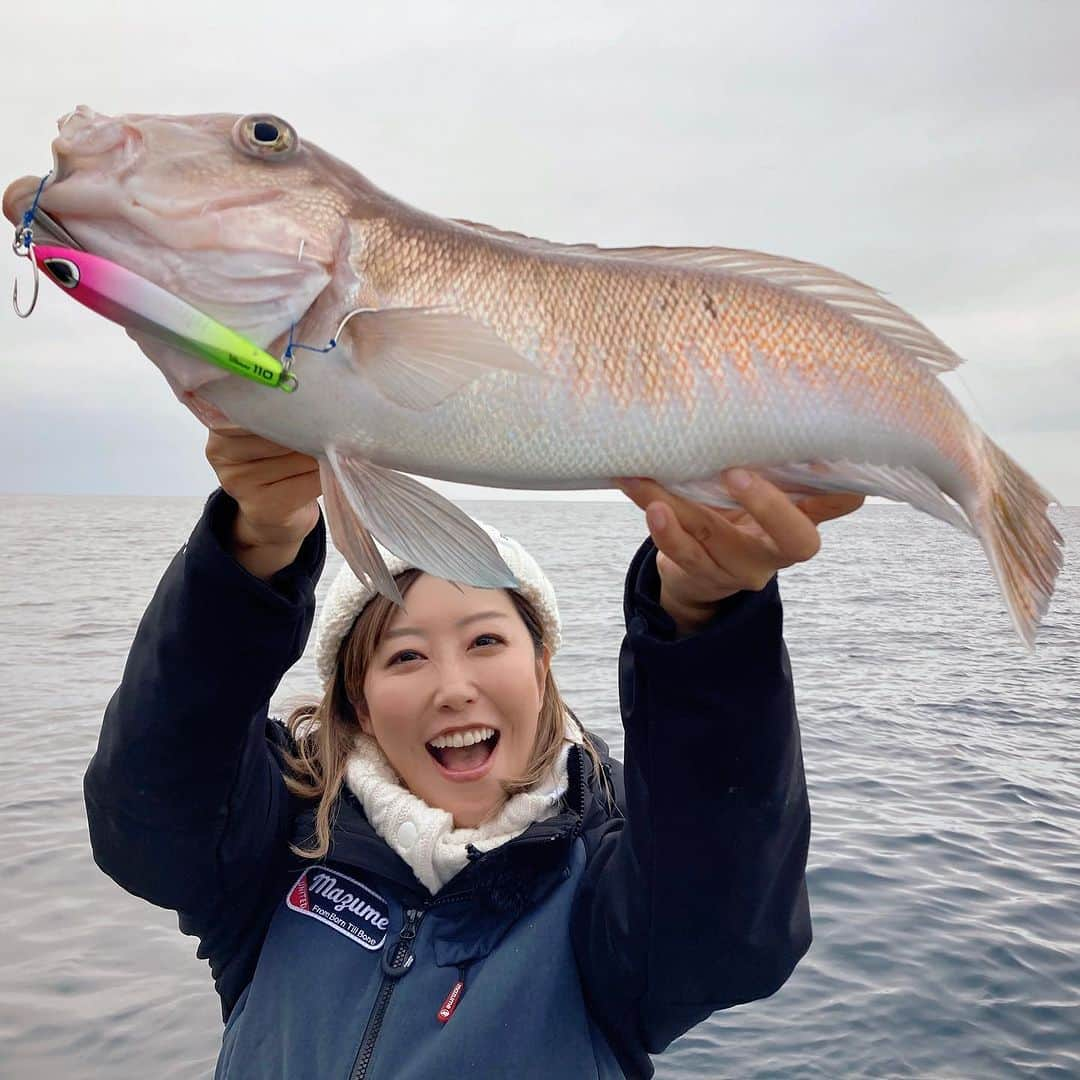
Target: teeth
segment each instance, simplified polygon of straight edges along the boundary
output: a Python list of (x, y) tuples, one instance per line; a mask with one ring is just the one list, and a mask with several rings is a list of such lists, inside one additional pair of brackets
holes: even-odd
[(457, 747), (467, 746), (488, 739), (495, 735), (495, 730), (488, 727), (450, 733), (437, 737), (430, 741), (429, 745), (434, 748)]

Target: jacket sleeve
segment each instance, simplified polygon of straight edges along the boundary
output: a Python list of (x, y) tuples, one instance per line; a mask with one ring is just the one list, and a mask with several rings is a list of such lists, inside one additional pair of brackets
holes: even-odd
[(84, 790), (92, 849), (98, 865), (125, 889), (155, 904), (180, 911), (182, 928), (204, 938), (223, 909), (242, 915), (243, 897), (287, 838), (289, 796), (266, 738), (268, 703), (282, 675), (302, 654), (313, 618), (315, 586), (326, 555), (322, 520), (305, 540), (295, 562), (265, 582), (246, 571), (226, 550), (237, 503), (220, 489), (211, 496), (194, 531), (168, 567), (138, 627), (120, 685), (107, 706), (98, 745), (85, 776)]
[(650, 539), (637, 551), (627, 574), (624, 607), (627, 631), (619, 657), (620, 704), (625, 732), (625, 816), (596, 837), (574, 911), (572, 934), (589, 1008), (610, 1038), (628, 1075), (652, 1075), (646, 1053), (656, 1053), (716, 1010), (770, 995), (779, 988), (811, 944), (805, 873), (810, 820), (788, 654), (782, 638), (782, 611), (776, 577), (760, 592), (741, 592), (725, 601), (706, 627), (677, 641), (674, 622), (660, 606), (655, 547)]

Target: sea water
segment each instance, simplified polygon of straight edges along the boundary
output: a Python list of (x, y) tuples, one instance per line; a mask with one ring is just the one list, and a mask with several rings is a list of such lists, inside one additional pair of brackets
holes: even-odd
[[(1054, 508), (1050, 514), (1067, 540), (1067, 562), (1032, 656), (1020, 645), (980, 548), (971, 538), (904, 506), (877, 504), (822, 527), (823, 549), (811, 562), (782, 571), (780, 579), (813, 817), (808, 876), (815, 942), (786, 984), (771, 998), (716, 1014), (655, 1058), (660, 1078), (871, 1077), (1074, 1077), (1080, 1075), (1080, 586), (1074, 559), (1080, 543), (1080, 510)], [(178, 933), (175, 916), (128, 895), (96, 869), (91, 857), (80, 785), (106, 703), (119, 681), (133, 633), (163, 570), (199, 516), (202, 499), (0, 496), (0, 703), (0, 1076), (7, 1078), (196, 1078), (211, 1074), (221, 1035), (220, 1009), (205, 963), (195, 959), (195, 941)], [(630, 503), (463, 502), (462, 507), (522, 541), (546, 568), (557, 590), (565, 629), (553, 672), (579, 717), (622, 753), (615, 663), (623, 633), (622, 592), (626, 565), (645, 535), (642, 513)], [(273, 699), (278, 714), (318, 692), (311, 646)], [(341, 558), (332, 550), (318, 593), (320, 600)]]

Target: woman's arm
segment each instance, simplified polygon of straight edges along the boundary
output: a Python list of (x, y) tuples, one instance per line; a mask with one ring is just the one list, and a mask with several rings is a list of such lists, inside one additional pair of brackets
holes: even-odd
[[(700, 631), (682, 638), (660, 607), (655, 547), (646, 541), (629, 567), (626, 595), (627, 632), (619, 659), (620, 698), (625, 734), (626, 819), (621, 828), (607, 832), (593, 851), (575, 910), (573, 930), (576, 951), (589, 1004), (622, 1054), (656, 1053), (714, 1011), (771, 994), (782, 985), (811, 942), (804, 876), (809, 830), (809, 816), (788, 658), (782, 639), (782, 611), (775, 579), (763, 591), (739, 593)], [(642, 1075), (645, 1062), (639, 1057), (629, 1075)]]
[[(809, 834), (809, 814), (789, 661), (782, 635), (782, 610), (775, 572), (755, 580), (768, 565), (763, 553), (726, 530), (717, 513), (667, 496), (668, 521), (648, 515), (653, 537), (638, 550), (627, 575), (624, 609), (627, 631), (620, 653), (620, 698), (625, 734), (626, 820), (596, 839), (575, 910), (572, 930), (585, 993), (629, 1075), (651, 1075), (646, 1053), (656, 1053), (714, 1011), (771, 994), (782, 985), (810, 944), (810, 923), (804, 876)], [(788, 535), (775, 521), (796, 510), (782, 493), (758, 491), (772, 503), (756, 510), (759, 522), (773, 521), (782, 550)], [(844, 496), (817, 520), (851, 511), (862, 499)], [(657, 496), (634, 489), (635, 501), (652, 509)], [(818, 549), (801, 537), (808, 559)], [(806, 533), (801, 520), (792, 531)]]
[[(244, 916), (248, 885), (262, 874), (275, 849), (285, 848), (289, 798), (266, 738), (267, 705), (283, 673), (301, 656), (313, 620), (315, 587), (325, 559), (325, 536), (309, 478), (291, 483), (282, 474), (282, 455), (251, 457), (248, 479), (229, 482), (239, 500), (222, 490), (212, 495), (190, 538), (169, 565), (138, 628), (120, 685), (107, 707), (98, 746), (87, 771), (84, 786), (92, 847), (97, 863), (124, 888), (159, 905), (181, 911), (183, 928), (204, 938), (225, 910)], [(237, 530), (245, 507), (266, 523), (267, 498), (259, 494), (259, 476), (273, 487), (284, 480), (296, 505), (289, 510), (280, 486), (273, 493), (280, 519), (291, 515), (294, 530), (307, 529), (297, 540), (294, 558), (264, 579), (238, 562)], [(289, 538), (281, 532), (262, 545), (249, 531), (247, 549), (256, 569), (272, 570)], [(248, 442), (235, 455), (257, 455), (261, 448)], [(220, 474), (229, 471), (211, 457)]]
[[(264, 742), (268, 703), (282, 675), (302, 654), (314, 611), (314, 588), (324, 558), (325, 542), (321, 525), (312, 532), (295, 562), (267, 583), (256, 578), (234, 560), (227, 547), (237, 504), (220, 490), (211, 497), (198, 524), (165, 573), (139, 625), (120, 685), (107, 706), (97, 750), (89, 765), (84, 786), (93, 848), (98, 864), (124, 887), (158, 905), (195, 912), (220, 899), (221, 843), (239, 841), (239, 850), (254, 840), (253, 857), (266, 845), (263, 837), (236, 835), (258, 822), (271, 827), (283, 790)], [(238, 803), (245, 809), (243, 821), (234, 815)]]

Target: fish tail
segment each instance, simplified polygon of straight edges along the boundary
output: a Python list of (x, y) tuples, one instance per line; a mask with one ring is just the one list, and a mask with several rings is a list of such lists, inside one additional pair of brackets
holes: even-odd
[(980, 496), (971, 513), (978, 536), (991, 564), (1013, 623), (1029, 650), (1033, 651), (1036, 632), (1048, 607), (1057, 576), (1063, 564), (1063, 538), (1047, 515), (1048, 504), (1061, 504), (985, 434), (982, 450), (984, 470)]

